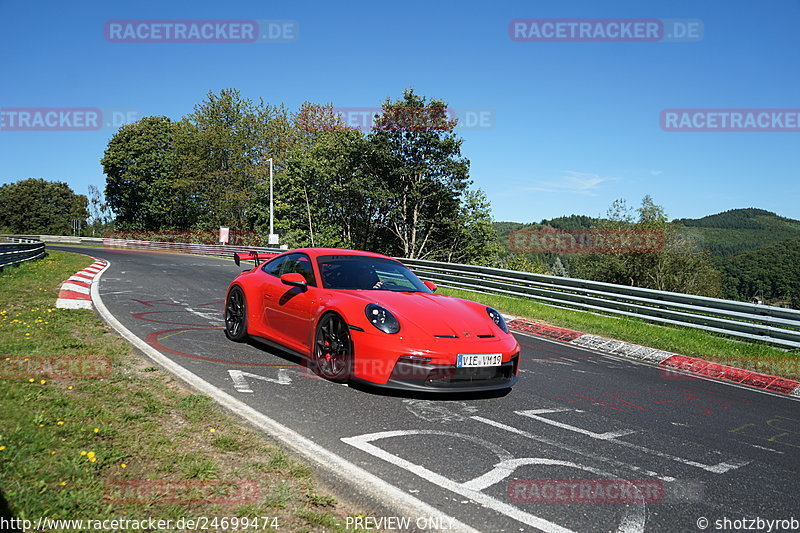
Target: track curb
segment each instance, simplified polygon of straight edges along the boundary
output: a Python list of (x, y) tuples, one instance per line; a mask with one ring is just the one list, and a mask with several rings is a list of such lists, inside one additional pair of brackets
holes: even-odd
[(72, 309), (92, 309), (92, 302), (90, 294), (90, 288), (94, 281), (104, 269), (108, 266), (108, 262), (90, 256), (94, 261), (91, 265), (79, 271), (71, 276), (61, 284), (58, 296), (55, 303), (55, 308)]
[(518, 331), (560, 342), (655, 364), (676, 375), (685, 374), (731, 383), (794, 397), (800, 397), (800, 381), (748, 370), (701, 359), (655, 349), (631, 343), (611, 339), (568, 329), (547, 325), (523, 318), (509, 316), (508, 327)]

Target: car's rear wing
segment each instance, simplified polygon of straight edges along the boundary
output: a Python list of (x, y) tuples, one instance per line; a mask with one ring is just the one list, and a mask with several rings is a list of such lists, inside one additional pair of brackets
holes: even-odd
[(268, 259), (274, 256), (274, 254), (264, 253), (259, 253), (256, 251), (251, 251), (247, 252), (233, 253), (235, 265), (239, 266), (241, 261), (246, 261), (253, 260), (256, 266), (260, 264), (260, 262)]

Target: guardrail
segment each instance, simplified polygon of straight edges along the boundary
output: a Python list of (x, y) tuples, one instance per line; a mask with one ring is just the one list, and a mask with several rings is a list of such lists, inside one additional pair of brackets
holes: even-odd
[(531, 299), (553, 306), (632, 317), (655, 323), (685, 326), (746, 339), (765, 342), (791, 348), (800, 348), (800, 311), (763, 305), (578, 279), (506, 270), (496, 268), (410, 259), (402, 259), (421, 279), (433, 281), (441, 286)]
[(264, 253), (280, 253), (287, 250), (278, 248), (265, 248), (253, 246), (240, 246), (169, 242), (129, 239), (68, 236), (36, 235), (0, 235), (5, 238), (18, 240), (31, 239), (39, 240), (53, 244), (70, 244), (100, 246), (111, 248), (133, 249), (161, 251), (175, 251), (185, 253), (204, 255), (223, 255), (238, 252), (245, 252), (255, 250)]
[(29, 239), (9, 242), (0, 242), (0, 271), (5, 267), (18, 265), (23, 262), (40, 258), (45, 255), (45, 243), (37, 240)]
[[(676, 325), (709, 331), (752, 341), (760, 341), (788, 348), (800, 348), (800, 311), (771, 306), (626, 286), (594, 281), (522, 272), (479, 266), (399, 258), (423, 280), (429, 280), (445, 287), (531, 299), (551, 306), (637, 318), (655, 324)], [(33, 238), (48, 242), (83, 244), (101, 244), (107, 247), (154, 250), (168, 250), (207, 255), (222, 255), (235, 252), (256, 250), (263, 253), (281, 253), (282, 249), (239, 246), (192, 244), (120, 239), (48, 236), (14, 236), (10, 237)]]

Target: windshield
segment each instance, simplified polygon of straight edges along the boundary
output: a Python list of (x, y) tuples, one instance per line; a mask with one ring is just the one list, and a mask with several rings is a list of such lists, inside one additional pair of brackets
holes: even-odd
[(374, 257), (355, 255), (330, 255), (318, 257), (318, 263), (321, 274), (323, 287), (334, 289), (365, 290), (386, 290), (400, 292), (431, 292), (418, 277), (402, 264), (393, 260)]

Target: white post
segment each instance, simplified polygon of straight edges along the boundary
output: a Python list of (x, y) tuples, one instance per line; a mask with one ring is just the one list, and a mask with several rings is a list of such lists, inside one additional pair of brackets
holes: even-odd
[(270, 168), (270, 231), (270, 235), (274, 234), (273, 219), (273, 158), (269, 158)]
[(277, 245), (279, 242), (279, 236), (274, 233), (274, 218), (273, 195), (273, 157), (268, 159), (270, 166), (270, 229), (268, 239), (268, 245)]

